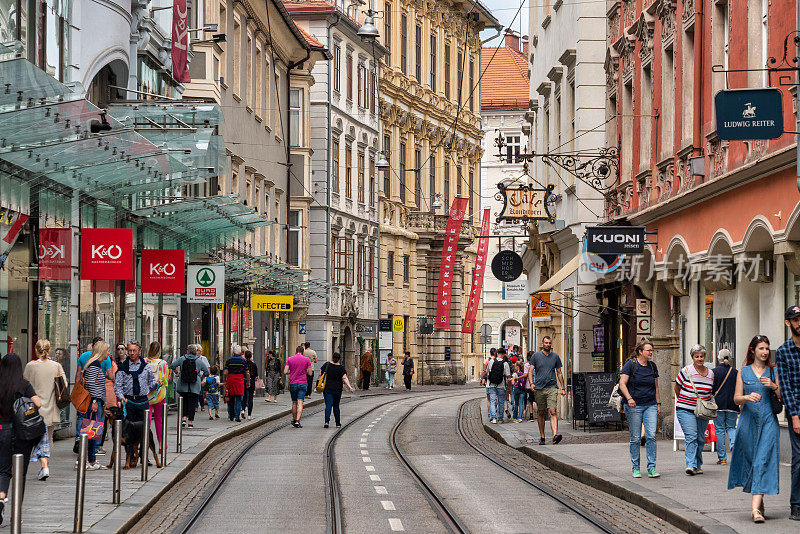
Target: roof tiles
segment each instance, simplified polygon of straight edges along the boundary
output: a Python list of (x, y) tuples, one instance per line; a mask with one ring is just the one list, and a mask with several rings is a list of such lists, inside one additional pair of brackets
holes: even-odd
[(482, 61), (484, 65), (482, 70), (481, 87), (481, 110), (527, 110), (529, 99), (529, 89), (528, 68), (525, 56), (521, 53), (507, 46), (501, 47), (482, 47)]

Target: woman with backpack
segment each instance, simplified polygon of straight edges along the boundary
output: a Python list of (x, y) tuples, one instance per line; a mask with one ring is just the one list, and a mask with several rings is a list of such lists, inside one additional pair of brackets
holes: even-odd
[(194, 428), (193, 424), (196, 408), (198, 404), (198, 397), (201, 393), (201, 373), (207, 376), (209, 373), (209, 367), (198, 356), (201, 350), (200, 344), (190, 344), (187, 348), (187, 354), (176, 359), (169, 368), (178, 371), (178, 377), (176, 383), (176, 390), (183, 399), (183, 407), (184, 411), (181, 424), (184, 427)]
[(620, 375), (619, 390), (626, 401), (625, 412), (629, 427), (630, 435), (630, 454), (632, 465), (632, 477), (641, 479), (640, 462), (640, 441), (642, 426), (644, 425), (647, 464), (647, 476), (654, 479), (661, 475), (656, 471), (657, 448), (656, 441), (657, 417), (661, 412), (660, 393), (658, 387), (658, 368), (652, 360), (654, 349), (653, 345), (645, 340), (636, 345), (630, 359), (624, 364)]
[(21, 398), (28, 398), (38, 410), (42, 405), (41, 399), (37, 395), (29, 381), (24, 379), (21, 361), (18, 355), (14, 353), (9, 353), (0, 360), (0, 524), (2, 524), (4, 507), (7, 502), (7, 494), (10, 483), (12, 471), (12, 458), (15, 453), (24, 455), (23, 464), (22, 486), (24, 495), (25, 481), (32, 449), (40, 440), (46, 429), (42, 421), (40, 427), (42, 432), (35, 436), (25, 436), (27, 430), (19, 427), (18, 418), (15, 412), (15, 402)]
[(169, 382), (170, 370), (166, 361), (161, 358), (162, 353), (159, 341), (152, 341), (148, 349), (148, 364), (151, 368), (154, 374), (158, 387), (148, 395), (149, 408), (151, 413), (151, 419), (155, 425), (156, 435), (160, 446), (163, 439), (162, 432), (164, 408), (166, 402), (167, 388)]
[(266, 402), (277, 402), (277, 398), (279, 391), (279, 383), (283, 367), (279, 358), (272, 349), (268, 354), (268, 360), (266, 364), (267, 372), (267, 397)]

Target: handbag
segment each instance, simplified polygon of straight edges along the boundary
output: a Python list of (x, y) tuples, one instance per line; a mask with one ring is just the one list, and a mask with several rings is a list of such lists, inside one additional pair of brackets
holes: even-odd
[(71, 402), (71, 397), (65, 376), (59, 375), (54, 378), (54, 384), (56, 405), (59, 410), (66, 408)]
[(258, 376), (255, 380), (255, 389), (258, 390), (262, 390), (266, 389), (265, 384), (262, 378)]
[(701, 419), (708, 420), (712, 420), (716, 418), (718, 408), (713, 395), (706, 399), (702, 399), (697, 391), (697, 390), (690, 373), (687, 373), (697, 398), (697, 401), (694, 412), (695, 416)]
[(318, 379), (317, 378), (316, 388), (316, 392), (321, 393), (324, 391), (326, 383), (327, 374), (327, 370), (326, 369), (321, 372), (321, 373)]
[(86, 413), (90, 407), (91, 401), (91, 395), (84, 386), (84, 379), (77, 380), (70, 394), (70, 400), (78, 413)]
[(82, 435), (86, 435), (88, 439), (99, 443), (102, 441), (102, 437), (104, 426), (104, 422), (99, 422), (99, 415), (96, 411), (94, 414), (94, 419), (91, 418), (91, 414), (88, 418), (82, 418), (80, 433)]
[(623, 404), (623, 398), (619, 390), (619, 383), (616, 383), (612, 391), (608, 402), (608, 406), (614, 409), (619, 412), (623, 411), (622, 410)]
[[(784, 407), (783, 402), (779, 398), (777, 394), (774, 390), (770, 389), (770, 393), (769, 394), (772, 411), (775, 415), (779, 414), (783, 411)], [(774, 383), (774, 376), (772, 367), (770, 367), (770, 378)]]

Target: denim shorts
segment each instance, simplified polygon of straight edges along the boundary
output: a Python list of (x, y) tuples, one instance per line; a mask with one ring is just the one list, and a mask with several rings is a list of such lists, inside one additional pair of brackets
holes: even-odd
[(303, 401), (306, 395), (307, 387), (307, 383), (299, 383), (297, 384), (290, 384), (289, 389), (290, 395), (292, 402)]
[(206, 396), (206, 402), (209, 410), (219, 410), (219, 393), (208, 393)]

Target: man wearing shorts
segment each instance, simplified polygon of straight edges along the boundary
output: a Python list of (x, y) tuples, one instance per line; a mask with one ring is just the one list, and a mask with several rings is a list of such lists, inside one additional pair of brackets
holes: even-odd
[(531, 364), (534, 370), (534, 396), (538, 411), (538, 424), (540, 432), (540, 445), (545, 445), (545, 413), (548, 412), (553, 436), (552, 440), (553, 444), (558, 444), (563, 438), (558, 432), (557, 406), (559, 393), (565, 395), (564, 381), (561, 369), (562, 363), (558, 354), (552, 352), (552, 339), (546, 335), (542, 340), (542, 350), (536, 352), (531, 359)]
[(313, 373), (313, 365), (310, 359), (303, 355), (304, 348), (302, 345), (297, 347), (295, 355), (287, 359), (283, 374), (289, 374), (289, 390), (292, 403), (292, 412), (293, 418), (292, 425), (296, 428), (301, 428), (300, 419), (302, 414), (303, 404), (307, 389), (307, 377)]

